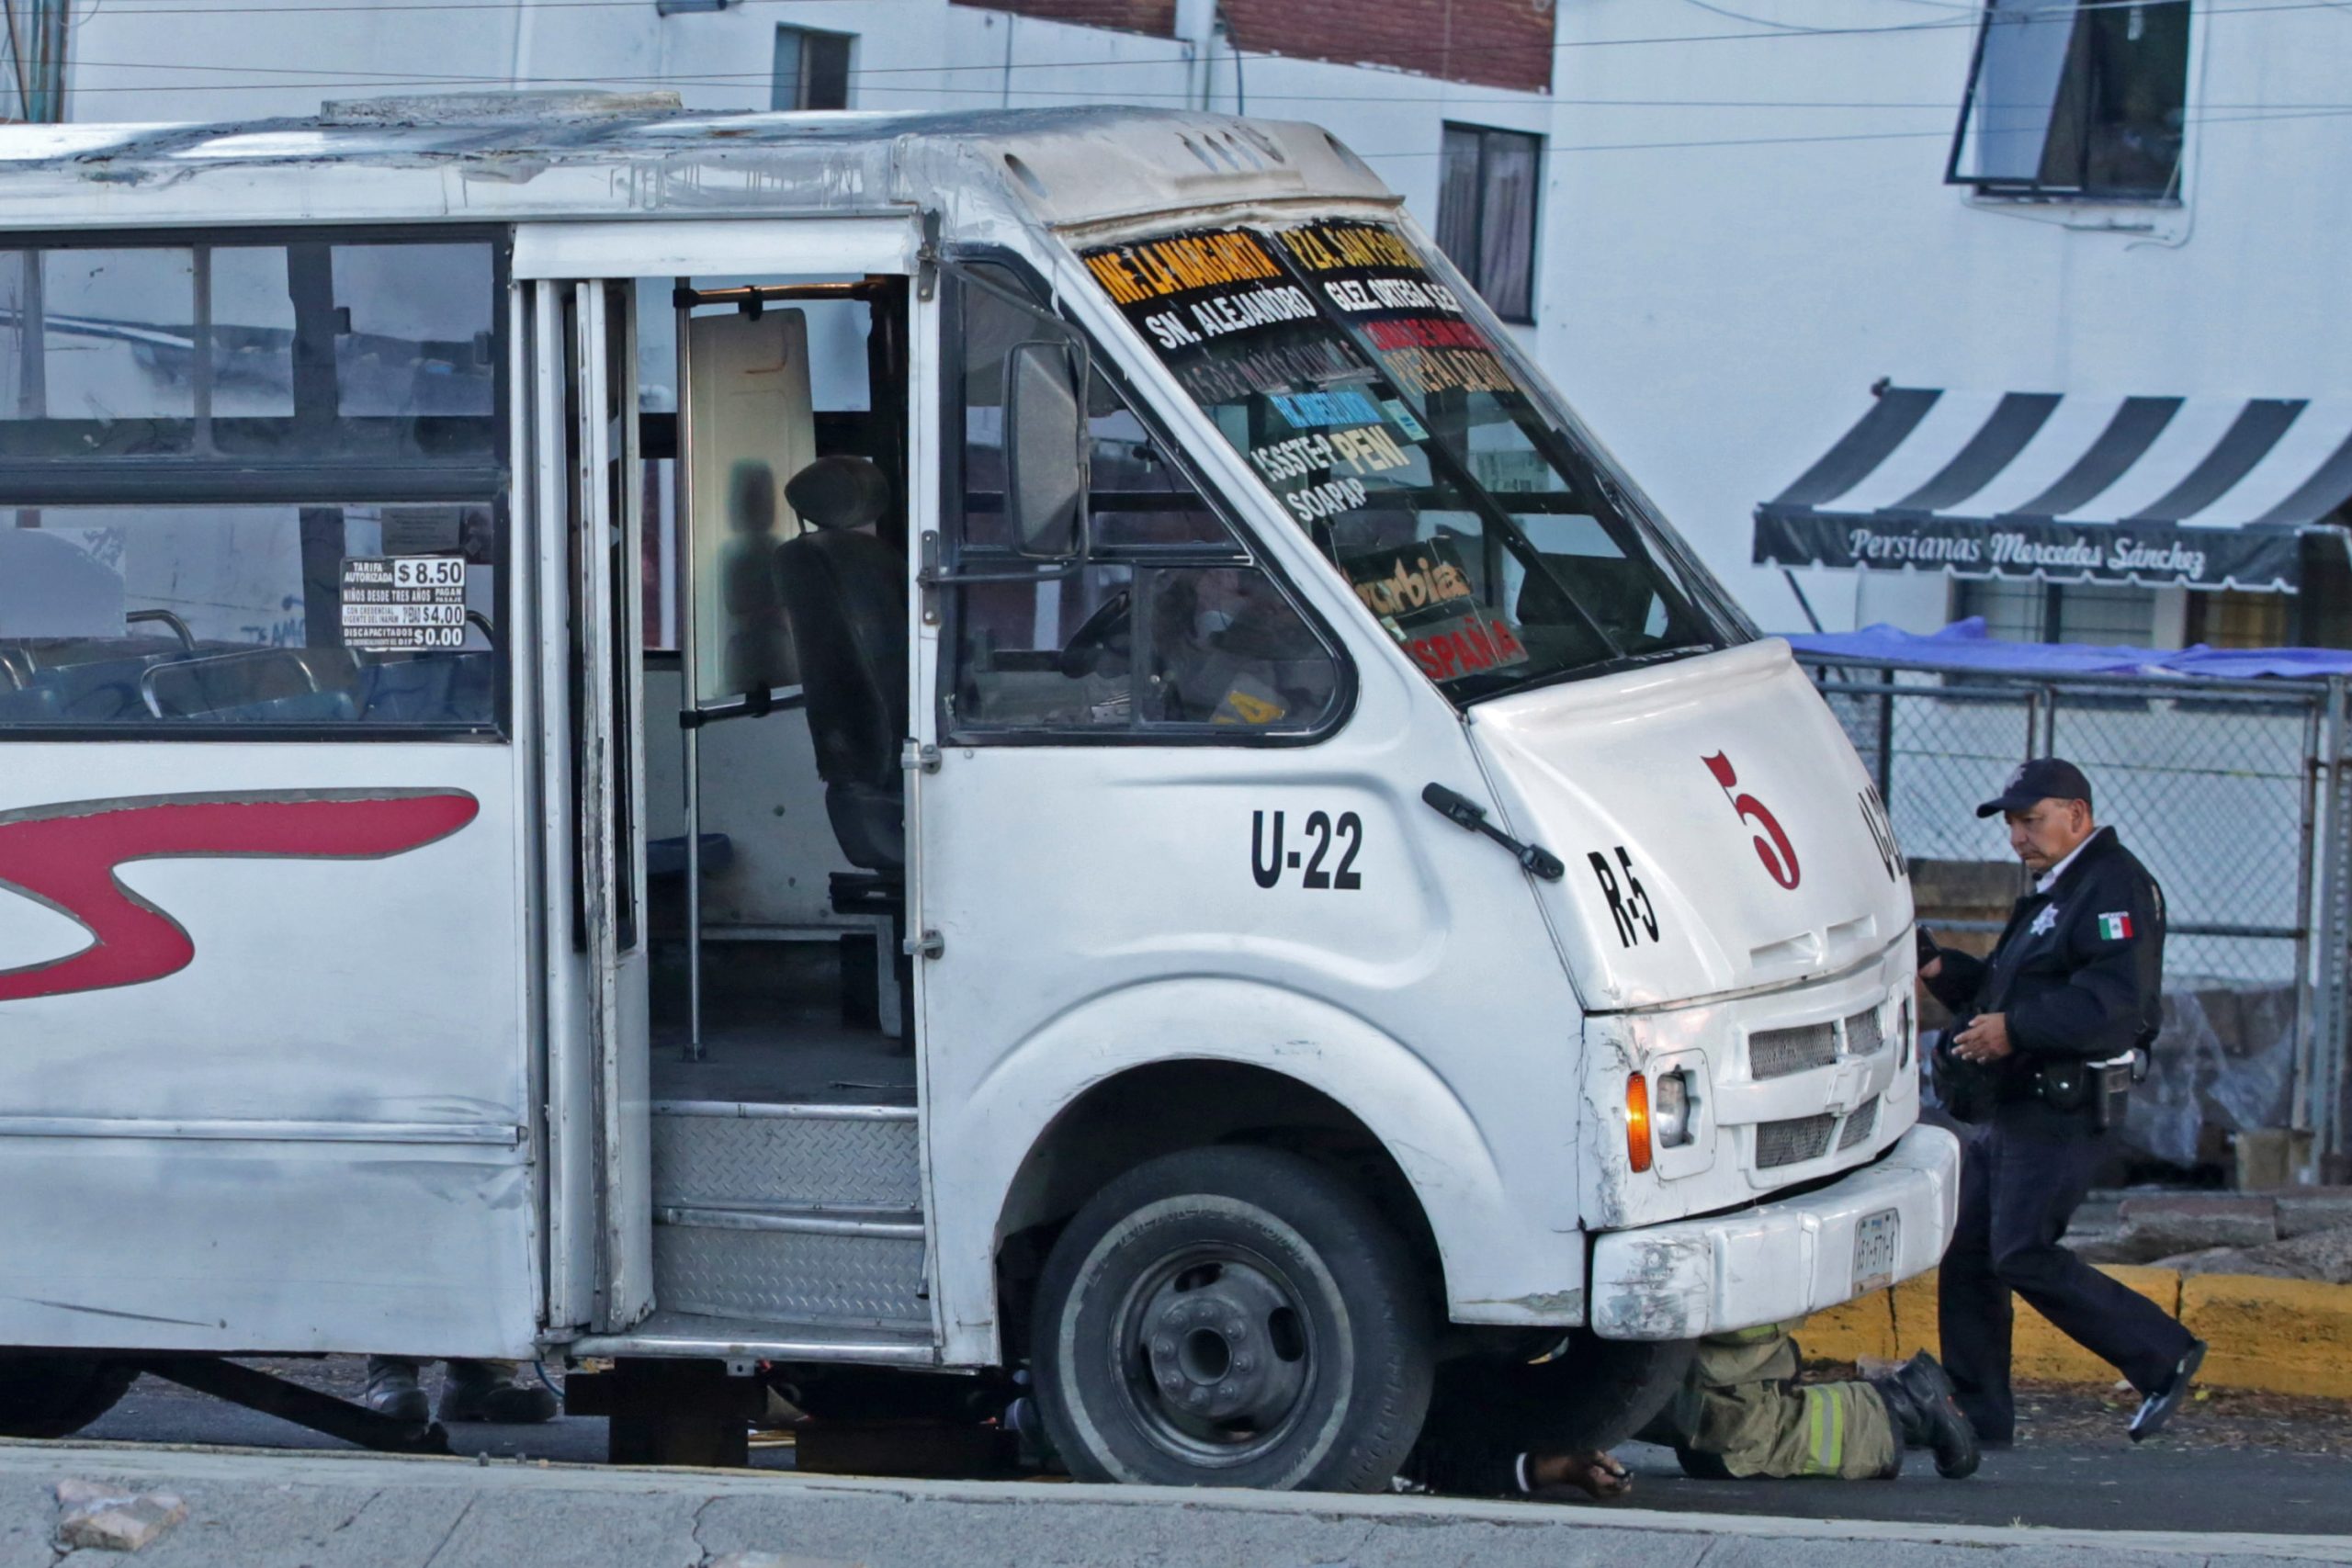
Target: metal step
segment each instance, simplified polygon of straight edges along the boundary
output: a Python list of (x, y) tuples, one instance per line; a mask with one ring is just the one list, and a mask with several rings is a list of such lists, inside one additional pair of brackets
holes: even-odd
[(650, 1109), (653, 1196), (656, 1206), (884, 1212), (920, 1211), (922, 1204), (919, 1127), (913, 1107), (885, 1104), (763, 1104), (720, 1100), (657, 1100)]
[(654, 1300), (668, 1310), (782, 1324), (929, 1329), (931, 1317), (924, 1271), (925, 1251), (922, 1220), (915, 1212), (876, 1214), (657, 1205), (653, 1237)]
[(749, 1360), (834, 1361), (929, 1367), (938, 1363), (938, 1348), (931, 1331), (853, 1329), (818, 1325), (797, 1327), (759, 1321), (702, 1315), (666, 1310), (658, 1310), (625, 1332), (582, 1337), (564, 1348), (572, 1356), (672, 1356)]
[(926, 1282), (918, 1123), (912, 1107), (892, 1105), (768, 1104), (672, 1100), (652, 1106), (654, 1298), (662, 1312), (759, 1324), (781, 1330), (917, 1335), (929, 1345), (933, 1320)]

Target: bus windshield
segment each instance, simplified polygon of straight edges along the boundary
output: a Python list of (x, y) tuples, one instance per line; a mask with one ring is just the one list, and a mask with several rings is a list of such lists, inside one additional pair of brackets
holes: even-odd
[(1290, 225), (1192, 230), (1089, 250), (1081, 257), (1125, 316), (1420, 669), (1457, 703), (1724, 646), (1742, 637), (1719, 587), (1633, 513), (1594, 459), (1544, 413), (1476, 317), (1400, 231), (1380, 223), (1329, 219)]

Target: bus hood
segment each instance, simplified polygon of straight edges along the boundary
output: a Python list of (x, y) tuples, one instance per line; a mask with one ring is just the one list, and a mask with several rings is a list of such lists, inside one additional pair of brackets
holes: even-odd
[(1565, 877), (1537, 886), (1587, 1008), (1598, 1011), (1660, 1005), (1836, 974), (1878, 953), (1905, 933), (1913, 917), (1910, 882), (1877, 794), (1838, 724), (1781, 639), (1768, 638), (1714, 654), (1491, 700), (1470, 708), (1470, 733), (1510, 830), (1566, 862)]

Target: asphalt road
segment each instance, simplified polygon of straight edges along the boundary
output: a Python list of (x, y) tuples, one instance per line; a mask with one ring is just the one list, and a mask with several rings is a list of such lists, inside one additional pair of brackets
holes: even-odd
[[(1980, 1473), (1966, 1482), (1941, 1482), (1924, 1454), (1913, 1454), (1903, 1476), (1891, 1482), (1695, 1482), (1681, 1476), (1670, 1451), (1638, 1444), (1620, 1451), (1636, 1475), (1634, 1508), (1664, 1512), (1744, 1515), (1813, 1520), (1872, 1520), (1942, 1526), (2024, 1526), (2048, 1529), (2290, 1532), (2352, 1537), (2352, 1457), (2154, 1442), (2135, 1449), (2119, 1435), (2110, 1439), (2029, 1445), (1987, 1456)], [(330, 1450), (345, 1445), (266, 1416), (142, 1379), (115, 1410), (82, 1435), (85, 1439)], [(605, 1423), (599, 1418), (564, 1417), (539, 1427), (459, 1427), (451, 1428), (452, 1447), (459, 1455), (594, 1464), (605, 1459)], [(755, 1450), (755, 1468), (789, 1469), (791, 1450)], [(1619, 1510), (1567, 1504), (1555, 1511), (1597, 1520)], [(1001, 1491), (1011, 1497), (1044, 1483), (1004, 1483)]]

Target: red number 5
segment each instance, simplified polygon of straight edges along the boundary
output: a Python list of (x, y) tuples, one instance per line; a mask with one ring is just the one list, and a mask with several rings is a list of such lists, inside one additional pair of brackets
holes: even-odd
[(1702, 759), (1725, 793), (1740, 819), (1751, 821), (1763, 831), (1752, 840), (1760, 862), (1773, 880), (1785, 889), (1795, 889), (1802, 875), (1793, 848), (1773, 813), (1752, 795), (1735, 792), (1738, 782), (1735, 768), (1724, 753), (1720, 753)]

